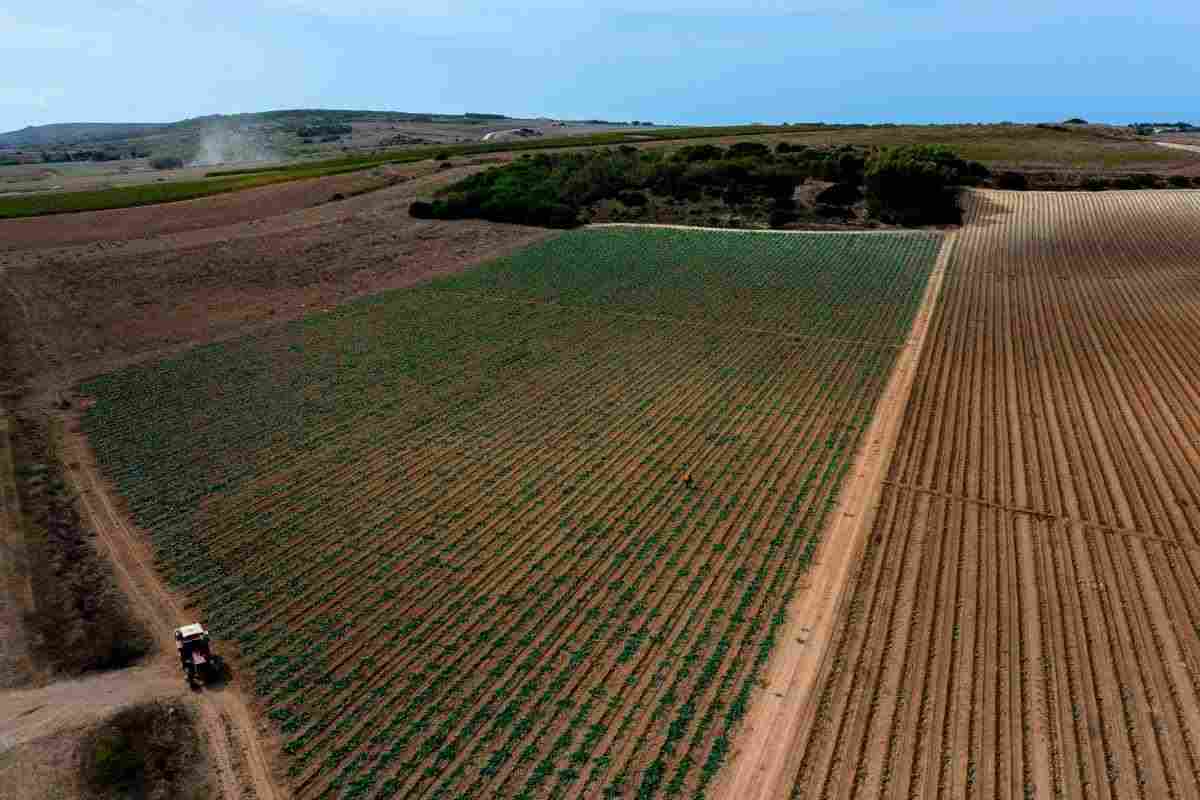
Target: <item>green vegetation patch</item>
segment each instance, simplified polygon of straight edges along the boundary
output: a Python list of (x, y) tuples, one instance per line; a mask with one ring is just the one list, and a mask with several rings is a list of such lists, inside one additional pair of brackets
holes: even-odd
[(206, 755), (195, 727), (194, 712), (186, 705), (176, 702), (152, 702), (124, 709), (89, 733), (84, 740), (81, 756), (81, 770), (88, 797), (98, 800), (177, 798), (181, 800), (207, 800), (216, 796), (208, 773)]
[(82, 420), (99, 460), (155, 543), (158, 560), (220, 638), (237, 642), (246, 678), (281, 733), (289, 770), (310, 796), (385, 797), (669, 796), (702, 794), (719, 770), (784, 623), (786, 606), (808, 564), (935, 262), (937, 235), (807, 235), (608, 230), (584, 230), (422, 288), (385, 293), (255, 335), (89, 380), (81, 389), (96, 399)]
[(929, 263), (941, 244), (936, 234), (780, 234), (746, 231), (701, 231), (613, 227), (573, 231), (532, 246), (480, 269), (435, 281), (432, 287), (473, 293), (492, 298), (534, 299), (572, 305), (590, 305), (633, 313), (660, 315), (718, 326), (750, 326), (799, 335), (838, 335), (849, 316), (858, 319), (857, 338), (897, 342), (907, 334), (907, 313), (889, 313), (897, 308), (909, 309), (919, 302)]
[(997, 125), (873, 126), (792, 132), (785, 136), (771, 136), (767, 138), (805, 145), (851, 144), (866, 146), (938, 145), (948, 147), (964, 158), (982, 162), (994, 169), (1099, 170), (1130, 170), (1190, 160), (1195, 157), (1134, 138), (1120, 131), (1105, 132), (1091, 128), (1057, 128), (1032, 125), (1001, 124)]
[(98, 190), (28, 194), (16, 197), (0, 198), (0, 219), (89, 211), (148, 205), (193, 199), (271, 184), (295, 178), (269, 175), (251, 177), (154, 183)]
[(633, 208), (648, 205), (647, 193), (674, 203), (715, 200), (749, 220), (779, 228), (798, 218), (794, 196), (797, 187), (810, 178), (836, 182), (818, 195), (818, 208), (833, 216), (852, 216), (847, 208), (865, 196), (871, 218), (906, 225), (957, 223), (961, 215), (957, 201), (958, 187), (979, 184), (990, 176), (983, 164), (965, 161), (945, 147), (929, 145), (890, 147), (867, 151), (853, 147), (811, 148), (781, 143), (773, 151), (762, 142), (738, 142), (727, 148), (709, 144), (686, 146), (672, 153), (631, 147), (533, 156), (471, 176), (439, 191), (433, 202), (414, 201), (409, 210), (414, 217), (443, 219), (480, 218), (501, 222), (569, 228), (591, 220), (599, 204), (611, 200)]

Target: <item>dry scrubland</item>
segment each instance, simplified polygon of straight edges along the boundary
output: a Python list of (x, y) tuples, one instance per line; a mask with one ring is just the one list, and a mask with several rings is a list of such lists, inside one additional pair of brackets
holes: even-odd
[[(0, 241), (9, 234), (23, 241), (23, 249), (0, 254), (0, 276), (9, 312), (0, 319), (0, 345), (7, 338), (20, 356), (4, 360), (17, 368), (12, 381), (57, 387), (137, 359), (228, 336), (325, 309), (358, 296), (427, 280), (547, 236), (541, 229), (474, 222), (451, 224), (411, 219), (405, 209), (416, 196), (484, 167), (464, 166), (428, 174), (416, 171), (392, 176), (408, 180), (370, 193), (331, 203), (324, 180), (272, 187), (241, 195), (208, 198), (164, 206), (21, 220), (0, 220)], [(156, 236), (115, 241), (90, 241), (105, 230), (125, 234), (143, 223), (158, 226)], [(192, 229), (192, 218), (216, 221), (215, 227)], [(288, 210), (271, 216), (251, 216), (281, 208)], [(258, 202), (251, 206), (240, 201), (251, 193)], [(105, 216), (107, 227), (97, 227), (96, 216)], [(83, 243), (60, 247), (61, 240)]]
[(974, 193), (920, 370), (881, 505), (818, 690), (805, 712), (805, 729), (793, 748), (794, 798), (937, 797), (1188, 798), (1200, 796), (1200, 399), (1200, 192), (1123, 192), (1102, 195)]
[(952, 125), (948, 126), (907, 126), (837, 129), (762, 137), (764, 141), (787, 141), (797, 144), (846, 144), (872, 146), (923, 144), (946, 145), (964, 158), (983, 162), (992, 170), (1049, 171), (1071, 170), (1091, 173), (1166, 172), (1200, 176), (1200, 158), (1156, 146), (1150, 141), (1135, 138), (1120, 129), (1073, 128), (1066, 131), (1028, 125), (1001, 126), (993, 125)]
[(457, 277), (370, 298), (260, 335), (88, 381), (81, 389), (96, 400), (83, 421), (101, 462), (156, 545), (162, 567), (238, 654), (239, 670), (253, 680), (261, 710), (278, 724), (297, 796), (443, 797), (652, 796), (705, 790), (724, 759), (852, 456), (921, 297), (940, 244), (938, 235), (801, 235), (609, 229), (568, 233)]

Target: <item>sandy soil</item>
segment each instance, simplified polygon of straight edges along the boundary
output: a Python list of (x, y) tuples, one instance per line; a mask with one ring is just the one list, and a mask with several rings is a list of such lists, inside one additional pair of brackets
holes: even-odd
[(187, 695), (187, 689), (175, 664), (160, 659), (152, 665), (94, 675), (78, 679), (61, 681), (37, 689), (16, 690), (0, 693), (0, 751), (8, 750), (62, 730), (79, 728), (104, 718), (123, 707), (154, 699)]
[(1020, 797), (1151, 798), (1200, 796), (1200, 602), (1195, 591), (1200, 568), (1200, 314), (1196, 277), (1200, 192), (1111, 192), (1098, 195), (976, 192), (951, 265), (878, 512), (814, 693), (802, 712), (810, 723), (785, 745), (789, 778), (774, 797)]
[(83, 792), (78, 769), (81, 730), (67, 730), (0, 751), (0, 800), (77, 800)]
[[(1200, 144), (1193, 144), (1174, 141), (1159, 141), (1155, 143), (1163, 147), (1190, 152), (1200, 153)], [(1200, 141), (1199, 138), (1194, 141)]]
[(945, 240), (905, 346), (897, 356), (892, 372), (875, 409), (875, 414), (839, 494), (839, 502), (827, 524), (817, 555), (788, 611), (788, 621), (764, 676), (764, 683), (744, 721), (733, 755), (714, 791), (713, 797), (746, 800), (783, 796), (790, 791), (793, 771), (787, 767), (795, 752), (791, 746), (809, 719), (804, 713), (832, 641), (839, 611), (844, 607), (848, 580), (872, 527), (924, 344), (956, 237), (951, 233)]
[(379, 290), (410, 285), (514, 249), (548, 235), (545, 230), (475, 221), (447, 222), (414, 220), (406, 214), (409, 202), (484, 166), (458, 167), (342, 201), (258, 219), (134, 240), (0, 254), (0, 265), (11, 308), (20, 312), (17, 338), (28, 364), (36, 366), (24, 376), (37, 384), (62, 385), (83, 375), (111, 369), (130, 360), (243, 333), (257, 326), (288, 320)]

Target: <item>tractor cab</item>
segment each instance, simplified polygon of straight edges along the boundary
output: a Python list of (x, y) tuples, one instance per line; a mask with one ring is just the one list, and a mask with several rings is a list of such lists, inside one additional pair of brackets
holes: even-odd
[(214, 671), (214, 658), (211, 652), (209, 633), (198, 622), (175, 629), (174, 636), (182, 667), (190, 684), (194, 682), (198, 675), (208, 675)]

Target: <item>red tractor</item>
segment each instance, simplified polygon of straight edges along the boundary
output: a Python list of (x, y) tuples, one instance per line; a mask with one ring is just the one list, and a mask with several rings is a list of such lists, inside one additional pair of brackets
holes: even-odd
[(210, 638), (208, 633), (200, 623), (193, 623), (176, 629), (174, 633), (178, 653), (189, 685), (195, 686), (198, 678), (210, 682), (220, 674), (220, 663), (218, 658), (212, 654), (210, 647)]

